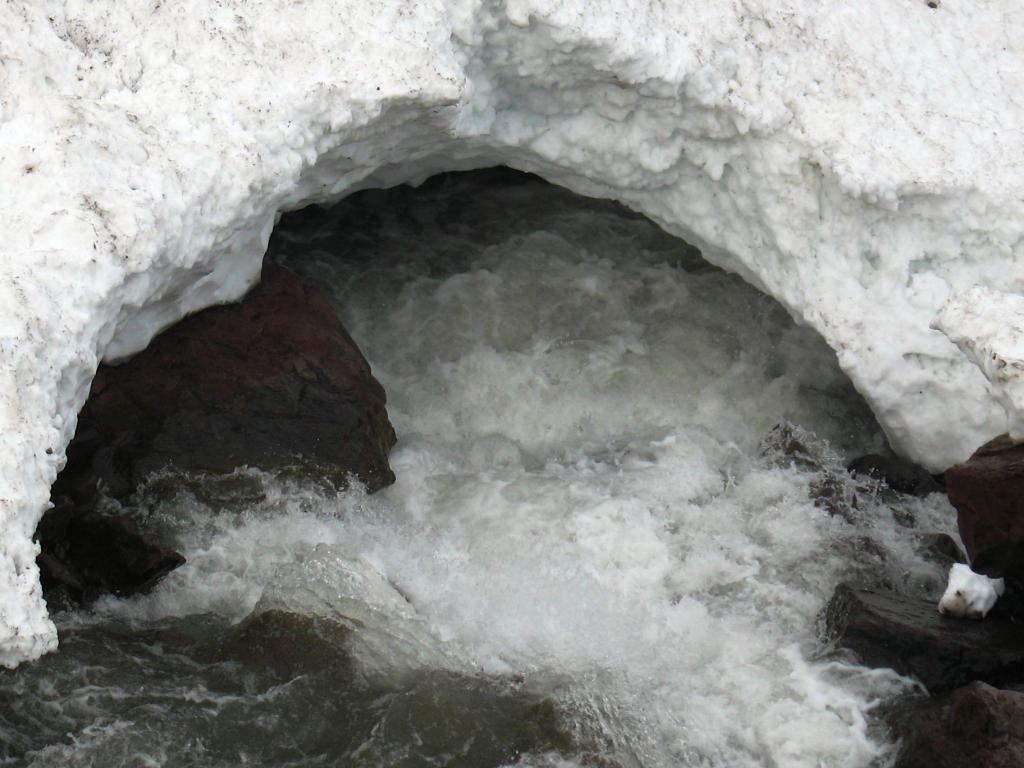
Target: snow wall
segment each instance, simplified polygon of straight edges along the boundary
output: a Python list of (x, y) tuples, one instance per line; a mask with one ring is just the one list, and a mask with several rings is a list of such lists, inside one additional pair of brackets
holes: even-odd
[(977, 285), (999, 292), (1024, 292), (1024, 64), (1024, 19), (1015, 0), (944, 0), (934, 9), (923, 0), (725, 0), (666, 3), (655, 0), (25, 0), (0, 6), (0, 531), (0, 664), (13, 665), (54, 648), (57, 640), (41, 598), (32, 536), (99, 361), (130, 355), (187, 312), (239, 297), (257, 280), (264, 248), (279, 211), (334, 200), (362, 188), (418, 181), (440, 171), (506, 164), (588, 195), (617, 199), (702, 248), (708, 260), (745, 277), (823, 335), (900, 452), (938, 471), (1006, 428), (1006, 416), (984, 375), (930, 322), (946, 300)]

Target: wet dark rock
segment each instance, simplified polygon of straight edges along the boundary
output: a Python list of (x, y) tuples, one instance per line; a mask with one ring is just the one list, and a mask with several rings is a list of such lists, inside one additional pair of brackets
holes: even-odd
[(120, 366), (100, 366), (68, 452), (68, 463), (54, 487), (55, 494), (69, 494), (81, 505), (93, 494), (98, 483), (114, 498), (128, 497), (146, 477), (164, 468), (189, 472), (228, 473), (241, 466), (300, 471), (343, 488), (351, 472), (373, 491), (394, 481), (387, 456), (396, 439), (385, 409), (385, 393), (323, 294), (283, 268), (265, 262), (262, 281), (238, 304), (211, 308), (184, 319), (157, 337), (148, 348)]
[[(104, 766), (138, 765), (137, 754), (165, 756), (163, 766), (478, 766), (482, 768), (521, 764), (524, 755), (557, 752), (576, 765), (612, 766), (601, 758), (606, 742), (579, 731), (571, 714), (564, 718), (558, 704), (509, 677), (458, 674), (430, 669), (391, 670), (381, 675), (353, 662), (345, 620), (262, 609), (234, 626), (215, 613), (130, 622), (108, 616), (93, 622), (70, 621), (61, 626), (61, 651), (0, 675), (0, 765), (27, 765), (40, 753), (55, 755), (47, 765), (74, 765), (79, 752), (72, 753), (78, 734), (91, 734), (97, 723), (130, 722), (103, 740), (99, 759), (81, 764)], [(51, 750), (66, 743), (68, 750)]]
[[(564, 726), (554, 701), (530, 694), (503, 678), (474, 677), (441, 671), (415, 672), (394, 685), (363, 693), (376, 711), (371, 734), (362, 733), (354, 746), (363, 749), (376, 743), (414, 745), (414, 753), (425, 756), (461, 754), (464, 765), (507, 765), (522, 754), (555, 751), (568, 755), (580, 749)], [(260, 689), (295, 681), (325, 687), (324, 695), (350, 694), (368, 682), (356, 672), (349, 650), (351, 631), (342, 618), (334, 619), (276, 609), (258, 610), (228, 630), (212, 649), (201, 654), (204, 663), (238, 663)], [(432, 764), (432, 759), (417, 759), (407, 764)]]
[(216, 475), (208, 473), (194, 474), (162, 473), (152, 476), (142, 484), (133, 500), (141, 508), (155, 509), (181, 498), (190, 498), (213, 510), (240, 513), (250, 511), (267, 499), (267, 477), (244, 470), (224, 475)]
[(947, 470), (945, 476), (949, 498), (958, 511), (958, 527), (974, 570), (995, 577), (1004, 576), (1024, 580), (1024, 444), (1016, 445), (1004, 434), (981, 447), (965, 462)]
[(323, 674), (327, 666), (341, 671), (351, 665), (348, 647), (349, 629), (341, 623), (317, 616), (290, 612), (278, 609), (256, 611), (232, 628), (220, 639), (213, 654), (218, 660), (237, 661), (248, 669), (267, 672), (283, 683), (302, 674)]
[(865, 666), (891, 668), (902, 674), (915, 677), (931, 692), (947, 691), (976, 679), (996, 685), (1024, 678), (1024, 626), (991, 615), (982, 622), (940, 616), (933, 601), (916, 599), (896, 594), (854, 589), (840, 584), (827, 608), (825, 619), (825, 640), (852, 651)]
[(948, 694), (934, 699), (905, 716), (896, 729), (903, 743), (894, 768), (1019, 768), (1024, 765), (1024, 693), (1014, 690), (1001, 690), (979, 682), (973, 682)]
[(127, 516), (103, 513), (98, 502), (102, 494), (124, 500), (148, 479), (168, 485), (167, 494), (202, 477), (223, 477), (212, 493), (213, 500), (239, 491), (247, 478), (230, 474), (244, 465), (312, 477), (342, 488), (353, 473), (373, 491), (393, 481), (387, 455), (396, 440), (385, 410), (385, 393), (322, 293), (280, 267), (266, 263), (262, 282), (239, 304), (209, 309), (183, 320), (156, 338), (148, 348), (121, 366), (100, 366), (68, 452), (68, 462), (51, 491), (55, 499), (68, 498), (43, 518), (37, 534), (42, 550), (39, 561), (45, 593), (51, 607), (87, 604), (106, 592), (124, 597), (150, 588), (158, 579), (183, 561), (180, 555), (148, 541)]
[(787, 422), (783, 422), (774, 426), (762, 439), (760, 445), (760, 454), (780, 466), (796, 466), (803, 469), (817, 470), (822, 468), (823, 460), (822, 453), (823, 447), (815, 436), (803, 428)]
[(856, 475), (866, 476), (884, 483), (890, 488), (901, 493), (919, 496), (923, 496), (943, 490), (941, 486), (925, 469), (897, 456), (885, 456), (878, 454), (868, 454), (852, 461), (847, 467), (848, 471)]
[(842, 475), (825, 468), (809, 485), (809, 495), (815, 506), (826, 511), (833, 516), (840, 516), (850, 522), (854, 522), (859, 503), (855, 491)]
[(790, 423), (780, 423), (771, 429), (762, 440), (760, 446), (761, 455), (778, 466), (787, 466), (817, 472), (816, 476), (809, 482), (808, 493), (815, 506), (826, 511), (829, 515), (842, 517), (851, 523), (855, 520), (859, 506), (856, 489), (843, 470), (838, 458), (825, 442), (806, 430)]
[(923, 556), (947, 570), (955, 563), (967, 563), (966, 556), (958, 543), (950, 535), (943, 533), (929, 532), (919, 534), (915, 537), (917, 549)]
[(35, 535), (42, 549), (38, 559), (44, 596), (51, 609), (63, 609), (87, 604), (108, 593), (123, 597), (148, 591), (165, 575), (183, 563), (185, 559), (178, 553), (155, 544), (146, 539), (128, 517), (75, 508), (71, 503), (64, 503), (48, 511), (41, 520)]

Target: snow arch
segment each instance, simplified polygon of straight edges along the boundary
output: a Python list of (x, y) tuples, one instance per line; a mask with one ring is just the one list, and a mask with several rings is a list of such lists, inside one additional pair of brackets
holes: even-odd
[(41, 0), (0, 9), (0, 349), (0, 429), (6, 449), (0, 457), (0, 663), (12, 665), (55, 647), (55, 634), (41, 599), (31, 537), (98, 362), (138, 351), (157, 331), (193, 310), (239, 297), (254, 282), (276, 213), (364, 188), (422, 179), (438, 171), (501, 164), (532, 172), (583, 194), (617, 199), (701, 247), (708, 259), (745, 277), (823, 334), (900, 452), (938, 471), (1005, 427), (1005, 417), (986, 380), (930, 322), (947, 298), (976, 284), (1011, 292), (1023, 290), (1024, 221), (1022, 21), (1011, 0), (976, 7), (950, 0), (935, 9), (918, 0), (869, 0), (859, 4), (722, 0), (684, 8), (651, 0), (556, 1), (552, 0), (415, 0), (409, 3), (266, 0), (83, 2), (79, 0)]

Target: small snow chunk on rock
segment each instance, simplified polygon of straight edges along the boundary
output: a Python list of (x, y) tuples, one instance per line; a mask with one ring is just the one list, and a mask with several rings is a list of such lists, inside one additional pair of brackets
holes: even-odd
[(947, 616), (964, 617), (978, 619), (985, 617), (1005, 591), (1004, 579), (992, 579), (984, 575), (973, 572), (967, 565), (956, 563), (950, 567), (948, 586), (938, 605), (939, 612)]

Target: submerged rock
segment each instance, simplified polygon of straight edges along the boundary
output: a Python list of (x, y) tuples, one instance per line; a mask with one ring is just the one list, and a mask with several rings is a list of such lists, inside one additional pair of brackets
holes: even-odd
[(1018, 768), (1024, 764), (1024, 693), (1014, 690), (1001, 690), (979, 682), (973, 682), (914, 710), (898, 728), (903, 739), (903, 745), (894, 768)]
[[(332, 754), (350, 756), (354, 750), (382, 757), (373, 763), (407, 765), (452, 764), (451, 755), (459, 755), (456, 764), (494, 766), (510, 764), (523, 754), (556, 753), (568, 757), (584, 746), (575, 742), (553, 701), (522, 690), (510, 679), (467, 675), (436, 670), (421, 670), (386, 681), (369, 678), (359, 673), (350, 652), (351, 620), (339, 615), (336, 619), (275, 608), (258, 609), (197, 654), (203, 662), (239, 664), (255, 688), (271, 690), (283, 684), (302, 685), (325, 696), (347, 698), (352, 702), (340, 722), (299, 712), (294, 732), (302, 742)], [(587, 764), (608, 765), (588, 755)], [(396, 750), (406, 753), (404, 759), (395, 759)]]
[(795, 466), (802, 469), (813, 470), (821, 470), (827, 462), (825, 454), (827, 449), (822, 441), (809, 431), (789, 422), (781, 422), (773, 427), (760, 441), (759, 454), (777, 466)]
[(868, 454), (852, 461), (847, 467), (848, 471), (856, 475), (864, 475), (884, 483), (890, 488), (898, 492), (918, 496), (925, 496), (931, 493), (941, 491), (941, 487), (932, 475), (918, 465), (896, 456), (886, 456), (879, 454)]
[(841, 474), (829, 469), (824, 469), (810, 482), (808, 487), (809, 495), (815, 506), (826, 511), (832, 516), (839, 516), (850, 522), (854, 522), (859, 504), (856, 492)]
[(128, 517), (75, 508), (71, 503), (65, 503), (52, 509), (44, 515), (37, 530), (37, 537), (41, 550), (38, 560), (45, 599), (51, 610), (87, 604), (108, 592), (121, 597), (148, 591), (165, 575), (186, 561), (180, 554), (151, 542), (143, 536)]
[[(0, 765), (24, 765), (43, 753), (46, 765), (136, 765), (138, 755), (154, 756), (166, 768), (193, 766), (478, 766), (488, 768), (520, 764), (525, 754), (561, 756), (568, 763), (596, 766), (609, 765), (593, 755), (603, 744), (575, 738), (573, 724), (551, 700), (508, 678), (468, 675), (422, 669), (395, 676), (367, 675), (351, 655), (348, 629), (336, 620), (281, 610), (260, 611), (232, 626), (223, 616), (203, 613), (155, 620), (127, 621), (107, 616), (97, 621), (68, 623), (62, 627), (62, 651), (0, 676)], [(127, 723), (128, 727), (103, 728), (106, 723)]]
[(995, 577), (1008, 577), (1012, 580), (1024, 579), (1024, 445), (1014, 443), (1004, 435), (984, 444), (965, 462), (951, 467), (945, 474), (949, 498), (958, 511), (958, 527), (974, 570)]
[(68, 463), (55, 485), (55, 493), (66, 493), (79, 501), (89, 498), (98, 483), (115, 498), (130, 495), (145, 477), (166, 468), (192, 472), (227, 473), (243, 465), (269, 469), (296, 468), (342, 487), (353, 473), (372, 491), (394, 481), (387, 455), (396, 438), (385, 409), (385, 394), (366, 361), (322, 293), (283, 268), (266, 263), (262, 281), (241, 303), (208, 309), (185, 319), (157, 337), (148, 348), (120, 366), (100, 366), (88, 401), (80, 413), (77, 434), (68, 449)]
[(255, 612), (223, 634), (210, 654), (211, 660), (239, 662), (248, 670), (264, 672), (284, 683), (302, 674), (323, 674), (328, 667), (342, 674), (351, 666), (348, 648), (349, 629), (341, 623), (317, 616), (272, 609)]
[(992, 616), (983, 621), (972, 621), (945, 617), (939, 614), (934, 602), (888, 593), (854, 589), (840, 584), (827, 608), (825, 622), (826, 639), (854, 652), (865, 666), (891, 668), (902, 674), (915, 677), (931, 692), (947, 691), (976, 679), (995, 684), (1024, 677), (1024, 634), (1017, 623)]
[(774, 426), (762, 439), (760, 445), (760, 455), (777, 466), (789, 466), (816, 472), (816, 476), (809, 482), (808, 493), (815, 506), (826, 511), (832, 516), (839, 516), (849, 521), (854, 521), (859, 504), (856, 489), (843, 471), (838, 455), (822, 440), (804, 428), (784, 421)]

